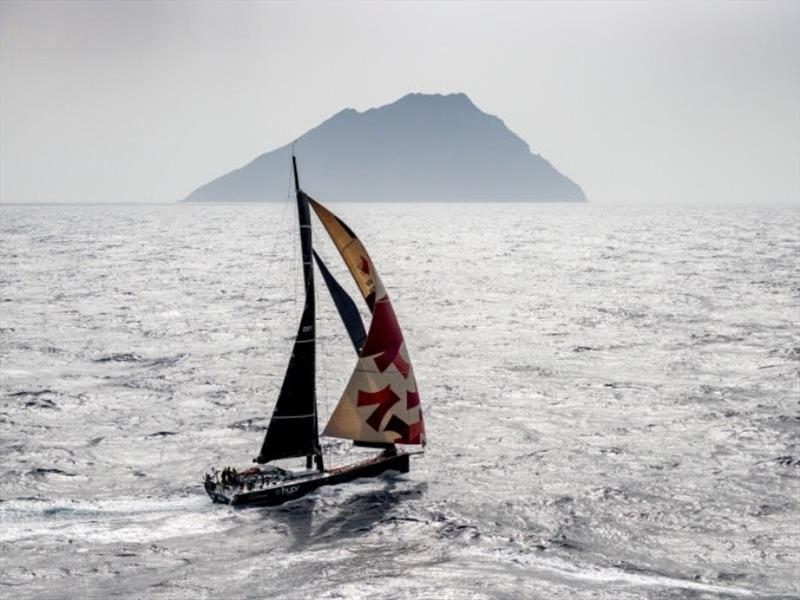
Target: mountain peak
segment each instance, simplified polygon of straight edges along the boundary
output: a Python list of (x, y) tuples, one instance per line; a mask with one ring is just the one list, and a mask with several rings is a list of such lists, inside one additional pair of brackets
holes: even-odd
[[(423, 93), (413, 92), (388, 104), (361, 112), (347, 107), (297, 139), (296, 154), (301, 165), (303, 189), (322, 199), (340, 201), (421, 200), (584, 201), (585, 197), (581, 189), (540, 156), (531, 154), (527, 144), (507, 128), (500, 118), (481, 112), (465, 93)], [(280, 200), (285, 197), (285, 181), (292, 143), (260, 156), (246, 166), (218, 178), (192, 192), (186, 201), (259, 201)]]
[(356, 114), (372, 113), (386, 109), (393, 109), (397, 108), (404, 109), (432, 107), (439, 107), (443, 108), (460, 106), (477, 109), (467, 95), (461, 92), (451, 93), (431, 93), (411, 92), (394, 101), (387, 104), (365, 110), (360, 112), (351, 108), (345, 109), (336, 115), (351, 111)]
[(406, 101), (440, 102), (442, 101), (450, 103), (465, 103), (472, 104), (472, 103), (468, 96), (463, 92), (445, 93), (432, 93), (412, 92), (400, 98), (394, 103), (400, 103)]

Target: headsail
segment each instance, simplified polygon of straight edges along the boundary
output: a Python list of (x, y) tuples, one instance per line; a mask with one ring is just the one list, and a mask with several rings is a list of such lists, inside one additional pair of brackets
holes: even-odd
[(315, 250), (313, 253), (315, 261), (324, 280), (355, 349), (357, 354), (360, 354), (365, 342), (366, 334), (362, 320), (358, 310), (350, 295), (346, 292), (336, 280), (327, 268)]
[(316, 406), (315, 365), (315, 302), (311, 228), (308, 198), (299, 188), (295, 163), (294, 170), (302, 255), (305, 296), (305, 304), (289, 363), (281, 389), (257, 462), (264, 463), (274, 459), (314, 455), (317, 460), (317, 466), (322, 469), (321, 452), (319, 442)]
[(424, 444), (424, 426), (415, 377), (399, 325), (388, 295), (372, 262), (362, 243), (344, 222), (309, 196), (308, 201), (323, 224), (346, 263), (372, 313), (372, 320), (355, 369), (322, 435), (350, 439), (360, 442), (414, 444)]

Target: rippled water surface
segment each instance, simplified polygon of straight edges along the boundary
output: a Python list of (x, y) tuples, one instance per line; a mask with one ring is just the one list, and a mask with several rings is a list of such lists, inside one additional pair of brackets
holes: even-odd
[[(199, 481), (209, 465), (246, 465), (257, 452), (283, 374), (301, 307), (295, 218), (291, 203), (262, 206), (1, 207), (1, 362), (0, 597), (17, 598), (554, 598), (795, 597), (800, 591), (800, 383), (800, 223), (794, 210), (629, 209), (570, 205), (332, 205), (365, 241), (392, 296), (413, 359), (426, 415), (429, 445), (408, 474), (330, 487), (282, 507), (241, 511), (209, 503)], [(319, 291), (321, 414), (330, 412), (356, 359), (326, 293)], [(320, 251), (343, 282), (348, 276), (319, 229)]]

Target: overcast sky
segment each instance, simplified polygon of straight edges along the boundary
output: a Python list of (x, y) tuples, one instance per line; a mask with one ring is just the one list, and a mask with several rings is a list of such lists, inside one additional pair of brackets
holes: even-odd
[(293, 139), (346, 106), (362, 110), (394, 101), (408, 92), (466, 92), (480, 109), (500, 117), (533, 148), (581, 185), (592, 202), (637, 204), (690, 203), (800, 203), (800, 2), (445, 3), (275, 2), (3, 2), (0, 6), (0, 202), (173, 202), (203, 183)]

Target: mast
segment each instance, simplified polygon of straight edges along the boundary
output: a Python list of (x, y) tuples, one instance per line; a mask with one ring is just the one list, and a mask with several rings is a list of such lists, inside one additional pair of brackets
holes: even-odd
[(319, 440), (316, 399), (315, 302), (312, 237), (308, 196), (300, 189), (296, 159), (293, 153), (292, 162), (295, 185), (304, 280), (305, 303), (290, 360), (277, 402), (259, 455), (255, 462), (262, 463), (279, 458), (306, 456), (309, 469), (313, 458), (320, 472), (324, 468)]
[(317, 467), (321, 472), (324, 468), (319, 441), (316, 394), (316, 363), (315, 308), (315, 296), (313, 262), (312, 230), (308, 198), (300, 188), (296, 157), (293, 151), (292, 162), (298, 212), (305, 293), (305, 308), (301, 328), (307, 328), (309, 335), (307, 344), (311, 357), (311, 369), (308, 375), (311, 381), (311, 388), (313, 400), (313, 426), (312, 430), (315, 452), (307, 457), (307, 468), (311, 467), (312, 455)]

